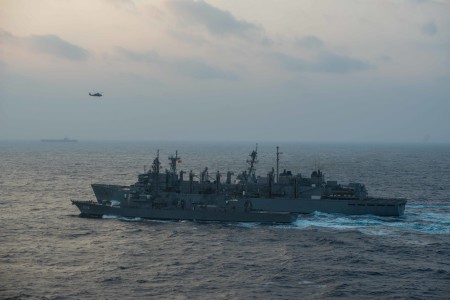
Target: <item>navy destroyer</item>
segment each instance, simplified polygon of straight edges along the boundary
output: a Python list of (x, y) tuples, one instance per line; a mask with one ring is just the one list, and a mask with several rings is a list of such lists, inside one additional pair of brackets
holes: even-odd
[(106, 215), (112, 215), (126, 217), (136, 217), (148, 219), (165, 220), (219, 221), (232, 222), (284, 223), (294, 222), (297, 218), (296, 213), (269, 211), (253, 208), (252, 199), (239, 197), (231, 190), (227, 192), (220, 189), (220, 176), (218, 175), (214, 190), (210, 185), (203, 185), (201, 191), (193, 181), (193, 174), (190, 172), (190, 181), (186, 184), (183, 179), (183, 172), (177, 173), (176, 166), (179, 156), (170, 156), (170, 170), (166, 170), (165, 174), (160, 173), (159, 153), (148, 172), (139, 177), (139, 181), (130, 187), (116, 186), (106, 186), (112, 191), (126, 191), (120, 200), (96, 198), (100, 201), (72, 200), (72, 204), (76, 205), (81, 212), (81, 216), (90, 217), (100, 217)]
[[(129, 186), (94, 183), (92, 187), (98, 203), (114, 201), (121, 203), (126, 202), (130, 195), (146, 191), (157, 182), (162, 190), (173, 192), (178, 198), (182, 196), (193, 201), (200, 200), (206, 197), (225, 200), (228, 196), (240, 201), (250, 201), (252, 209), (261, 211), (284, 212), (306, 214), (315, 212), (336, 213), (350, 215), (370, 214), (380, 216), (400, 216), (404, 214), (405, 206), (408, 200), (401, 198), (379, 198), (369, 196), (365, 185), (361, 183), (340, 184), (336, 181), (326, 181), (324, 173), (319, 169), (312, 172), (310, 176), (305, 177), (300, 174), (294, 174), (290, 171), (278, 172), (279, 158), (279, 148), (277, 147), (277, 161), (276, 172), (273, 167), (264, 177), (256, 176), (255, 169), (258, 154), (257, 147), (250, 154), (247, 160), (248, 168), (233, 178), (234, 173), (229, 171), (225, 175), (218, 171), (211, 176), (206, 167), (201, 173), (197, 175), (190, 171), (186, 180), (184, 171), (177, 172), (176, 168), (180, 158), (177, 153), (169, 158), (170, 169), (156, 176), (152, 170), (138, 175), (138, 181), (134, 184)], [(223, 175), (227, 177), (222, 181)]]

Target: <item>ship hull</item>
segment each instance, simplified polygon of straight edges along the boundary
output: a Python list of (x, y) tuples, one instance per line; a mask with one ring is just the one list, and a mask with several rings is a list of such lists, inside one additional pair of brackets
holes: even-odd
[(406, 201), (399, 199), (389, 199), (375, 198), (366, 200), (346, 199), (309, 199), (299, 198), (295, 199), (257, 198), (253, 198), (252, 203), (254, 208), (271, 211), (278, 211), (293, 212), (303, 214), (307, 214), (315, 212), (334, 213), (349, 215), (361, 215), (368, 214), (380, 216), (400, 216), (404, 214)]
[(76, 205), (81, 212), (81, 216), (88, 217), (100, 217), (104, 215), (110, 215), (133, 218), (138, 218), (158, 220), (179, 220), (202, 221), (237, 222), (279, 223), (293, 223), (297, 218), (296, 214), (287, 213), (255, 211), (248, 212), (232, 211), (213, 211), (205, 209), (181, 210), (183, 209), (154, 209), (142, 207), (120, 207), (101, 204), (91, 201), (86, 201), (72, 200), (72, 204)]
[[(254, 209), (270, 211), (278, 211), (294, 213), (307, 214), (315, 212), (336, 213), (350, 215), (359, 215), (370, 214), (380, 216), (400, 216), (404, 214), (406, 202), (406, 199), (372, 198), (360, 200), (358, 199), (333, 199), (287, 198), (251, 198)], [(129, 188), (119, 185), (97, 184), (91, 184), (97, 200), (100, 204), (105, 201), (120, 200), (127, 196), (129, 192)]]

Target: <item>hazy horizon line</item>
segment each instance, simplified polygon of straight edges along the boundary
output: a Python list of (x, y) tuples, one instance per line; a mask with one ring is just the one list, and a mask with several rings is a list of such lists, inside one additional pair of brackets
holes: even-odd
[[(305, 140), (301, 141), (271, 140), (260, 141), (230, 140), (218, 140), (214, 139), (202, 140), (190, 140), (174, 139), (170, 140), (166, 139), (98, 139), (86, 138), (88, 139), (70, 138), (75, 140), (78, 142), (93, 142), (130, 143), (128, 142), (137, 143), (149, 143), (147, 142), (156, 143), (227, 143), (244, 144), (246, 143), (255, 145), (260, 144), (332, 144), (378, 145), (450, 145), (450, 142), (436, 141), (361, 141), (341, 140), (337, 141), (327, 140)], [(12, 138), (0, 138), (0, 142), (41, 142), (46, 139)], [(57, 140), (59, 138), (51, 138)]]

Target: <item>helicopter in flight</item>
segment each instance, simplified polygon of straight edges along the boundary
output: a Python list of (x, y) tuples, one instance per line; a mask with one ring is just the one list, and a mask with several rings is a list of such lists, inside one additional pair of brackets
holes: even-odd
[(102, 93), (97, 92), (95, 93), (89, 93), (89, 96), (98, 97), (102, 97), (103, 96)]

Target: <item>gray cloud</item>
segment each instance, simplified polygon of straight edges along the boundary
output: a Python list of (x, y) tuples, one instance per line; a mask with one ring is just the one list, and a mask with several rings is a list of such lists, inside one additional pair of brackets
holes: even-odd
[(392, 57), (385, 55), (383, 55), (379, 57), (376, 59), (380, 62), (387, 63), (387, 62), (391, 62), (393, 60)]
[(17, 42), (17, 38), (10, 33), (1, 29), (0, 30), (0, 43), (15, 43)]
[(0, 43), (6, 43), (25, 48), (33, 52), (51, 55), (56, 57), (74, 61), (86, 60), (89, 56), (89, 51), (71, 43), (66, 41), (55, 35), (33, 35), (26, 37), (19, 37), (0, 29)]
[(416, 4), (420, 4), (425, 3), (430, 1), (427, 0), (409, 0), (409, 2)]
[(181, 73), (197, 79), (216, 79), (233, 80), (237, 80), (237, 75), (229, 71), (223, 70), (217, 67), (206, 64), (198, 60), (194, 59), (186, 59), (177, 61), (174, 65), (177, 70)]
[(34, 51), (41, 53), (52, 55), (57, 57), (75, 61), (86, 60), (89, 55), (89, 51), (82, 48), (66, 41), (55, 35), (32, 35), (31, 37), (27, 38), (32, 49)]
[(160, 57), (158, 53), (154, 51), (144, 52), (146, 53), (141, 53), (129, 50), (122, 47), (116, 47), (117, 52), (127, 58), (134, 61), (139, 62), (153, 62), (157, 61), (161, 58)]
[(365, 70), (373, 68), (373, 66), (360, 60), (327, 52), (323, 51), (318, 56), (316, 60), (312, 61), (308, 61), (303, 59), (297, 58), (280, 53), (275, 54), (274, 56), (279, 63), (287, 70), (295, 72), (306, 72), (329, 73), (347, 73)]
[(223, 36), (226, 35), (232, 35), (245, 36), (258, 35), (263, 31), (260, 27), (248, 22), (242, 20), (238, 20), (230, 13), (210, 5), (203, 1), (174, 0), (169, 2), (170, 6), (177, 15), (186, 20), (206, 27), (208, 31), (214, 34)]
[(124, 9), (130, 11), (136, 11), (136, 6), (132, 0), (108, 0), (108, 2), (117, 8), (122, 9)]
[(325, 45), (323, 41), (315, 36), (310, 35), (302, 38), (298, 38), (295, 42), (296, 45), (304, 48), (313, 49), (323, 48)]
[(165, 67), (185, 76), (191, 77), (197, 79), (211, 79), (234, 80), (238, 79), (237, 75), (230, 71), (224, 70), (220, 68), (203, 62), (193, 58), (180, 59), (178, 58), (162, 57), (157, 53), (153, 51), (145, 52), (146, 53), (137, 52), (120, 47), (116, 47), (117, 52), (124, 57), (135, 62), (158, 63), (160, 66)]
[(435, 35), (438, 31), (438, 29), (434, 22), (428, 22), (422, 26), (422, 32), (427, 35), (431, 36)]

